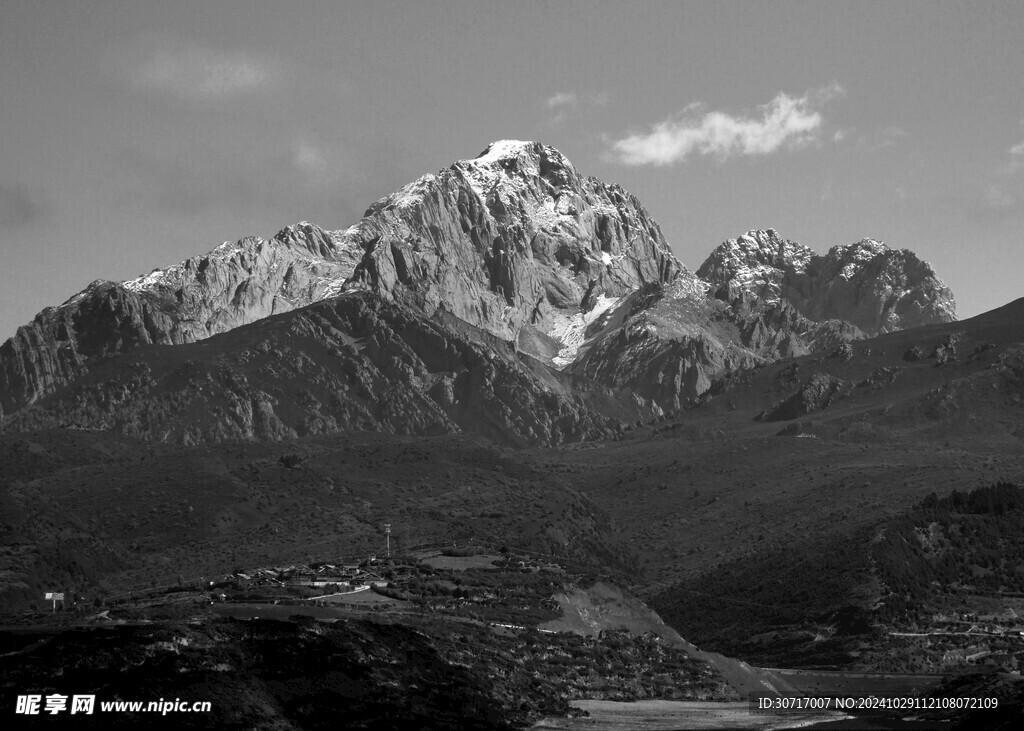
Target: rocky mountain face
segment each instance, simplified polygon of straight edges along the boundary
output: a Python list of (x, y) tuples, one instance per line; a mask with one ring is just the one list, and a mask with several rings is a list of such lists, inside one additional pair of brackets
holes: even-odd
[(209, 253), (126, 282), (97, 281), (58, 307), (45, 309), (0, 347), (0, 416), (14, 412), (78, 378), (100, 362), (143, 345), (173, 345), (192, 342), (280, 312), (285, 312), (334, 294), (354, 268), (361, 252), (339, 237), (305, 222), (282, 230), (268, 242), (253, 236), (219, 246)]
[(830, 320), (819, 323), (802, 316), (787, 301), (766, 302), (740, 291), (731, 302), (716, 296), (702, 296), (703, 289), (696, 290), (682, 281), (671, 285), (652, 287), (618, 313), (623, 324), (600, 331), (583, 347), (580, 358), (566, 370), (612, 387), (632, 392), (667, 411), (675, 411), (709, 393), (717, 382), (733, 373), (785, 358), (832, 351), (849, 340), (865, 337), (859, 329), (845, 321)]
[(344, 233), (367, 251), (347, 286), (363, 287), (429, 314), (441, 308), (540, 357), (561, 356), (563, 366), (572, 359), (575, 339), (587, 313), (606, 310), (612, 303), (647, 284), (668, 283), (688, 271), (675, 259), (658, 226), (635, 197), (616, 186), (583, 176), (554, 148), (531, 142), (503, 141), (491, 144), (478, 158), (460, 161), (435, 175), (427, 175), (371, 206), (362, 221)]
[[(275, 438), (351, 428), (422, 434), (471, 428), (521, 443), (554, 443), (608, 433), (610, 417), (631, 419), (681, 408), (739, 369), (815, 352), (827, 352), (868, 334), (954, 319), (953, 297), (925, 261), (871, 240), (832, 249), (824, 257), (769, 230), (752, 232), (717, 247), (695, 275), (675, 258), (656, 223), (635, 197), (618, 187), (582, 175), (554, 147), (509, 140), (493, 143), (478, 156), (423, 177), (373, 204), (356, 225), (333, 233), (306, 223), (287, 228), (268, 241), (252, 237), (127, 282), (97, 282), (59, 307), (46, 309), (0, 348), (0, 416), (12, 424), (74, 424), (184, 442), (246, 438)], [(216, 385), (219, 416), (202, 416), (199, 409), (205, 383)], [(269, 340), (242, 326), (263, 321), (276, 333)], [(235, 364), (232, 347), (255, 353), (251, 362)], [(311, 394), (299, 396), (297, 383), (311, 380)], [(208, 349), (188, 346), (221, 335)], [(180, 415), (170, 405), (193, 404)]]
[(736, 371), (782, 359), (817, 353), (828, 355), (847, 342), (884, 332), (955, 320), (955, 305), (951, 291), (939, 280), (931, 266), (906, 250), (894, 250), (869, 239), (847, 246), (837, 246), (822, 256), (769, 230), (753, 231), (719, 245), (697, 271), (696, 281), (652, 287), (642, 307), (633, 307), (617, 330), (598, 333), (586, 344), (570, 370), (614, 387), (631, 390), (666, 410), (676, 410), (708, 393), (717, 381)]
[(817, 322), (833, 319), (848, 321), (867, 334), (876, 334), (931, 324), (950, 322), (956, 320), (954, 295), (939, 278), (931, 266), (906, 249), (894, 250), (873, 239), (865, 239), (854, 244), (833, 247), (824, 255), (817, 255), (811, 249), (782, 238), (772, 229), (751, 231), (736, 239), (731, 239), (718, 246), (697, 271), (697, 275), (719, 290), (727, 291), (730, 299), (742, 292), (766, 302), (788, 301), (802, 315)]

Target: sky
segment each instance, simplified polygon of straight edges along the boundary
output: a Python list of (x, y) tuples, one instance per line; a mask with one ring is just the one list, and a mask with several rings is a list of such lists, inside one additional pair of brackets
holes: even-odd
[(46, 306), (59, 304), (96, 279), (125, 280), (251, 234), (266, 237), (303, 219), (333, 230), (353, 225), (371, 203), (416, 178), (478, 154), (495, 139), (537, 140), (558, 148), (584, 174), (619, 183), (642, 201), (683, 263), (695, 270), (717, 244), (755, 228), (770, 228), (819, 252), (870, 236), (929, 260), (954, 293), (963, 319), (1024, 296), (1021, 278), (1024, 261), (1024, 2), (973, 2), (515, 2), (378, 2), (0, 0), (0, 341)]

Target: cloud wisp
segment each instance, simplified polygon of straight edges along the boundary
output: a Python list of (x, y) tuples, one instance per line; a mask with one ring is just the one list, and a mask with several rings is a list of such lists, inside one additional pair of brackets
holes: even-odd
[(134, 89), (169, 94), (183, 100), (196, 101), (233, 97), (267, 90), (275, 86), (282, 73), (281, 65), (273, 59), (238, 51), (217, 49), (171, 38), (145, 36), (123, 48), (118, 58), (121, 73)]
[(42, 217), (46, 208), (45, 204), (38, 195), (22, 184), (17, 183), (13, 184), (0, 184), (0, 228), (19, 228), (34, 222)]
[(1009, 162), (1007, 166), (1006, 172), (1010, 174), (1015, 174), (1024, 168), (1024, 141), (1021, 142), (1009, 148), (1008, 152), (1009, 156)]
[(565, 121), (571, 113), (584, 106), (593, 107), (606, 105), (610, 99), (610, 94), (606, 91), (584, 94), (566, 91), (560, 91), (547, 98), (544, 103), (544, 107), (554, 113), (549, 123), (557, 125)]
[(1006, 149), (1007, 160), (998, 167), (993, 180), (985, 190), (984, 197), (983, 210), (1005, 213), (1012, 212), (1019, 212), (1024, 201), (1024, 181), (1020, 174), (1024, 169), (1024, 140)]
[(553, 109), (561, 107), (575, 107), (578, 103), (578, 94), (571, 92), (557, 92), (545, 101), (545, 106), (549, 109)]
[(682, 162), (692, 155), (711, 155), (723, 159), (737, 155), (767, 155), (783, 149), (798, 148), (818, 140), (824, 120), (819, 107), (842, 91), (838, 84), (797, 97), (779, 93), (770, 103), (759, 106), (760, 116), (736, 116), (720, 111), (705, 111), (704, 105), (692, 104), (679, 115), (656, 124), (647, 132), (635, 133), (610, 142), (610, 158), (618, 162), (634, 166), (646, 165), (665, 166)]

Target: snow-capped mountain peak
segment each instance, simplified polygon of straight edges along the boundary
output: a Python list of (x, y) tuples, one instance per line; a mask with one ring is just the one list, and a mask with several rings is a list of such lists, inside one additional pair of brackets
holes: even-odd
[[(465, 320), (509, 341), (518, 341), (524, 329), (561, 347), (561, 366), (577, 335), (565, 322), (584, 322), (583, 298), (617, 300), (646, 284), (670, 281), (685, 270), (672, 254), (658, 227), (635, 198), (618, 187), (585, 177), (555, 148), (535, 142), (504, 139), (490, 144), (478, 157), (460, 160), (435, 174), (426, 175), (370, 206), (364, 219), (345, 234), (360, 241), (368, 253), (353, 276), (352, 287), (366, 287), (401, 301), (412, 300), (425, 310), (441, 306)], [(531, 335), (527, 343), (541, 342)]]

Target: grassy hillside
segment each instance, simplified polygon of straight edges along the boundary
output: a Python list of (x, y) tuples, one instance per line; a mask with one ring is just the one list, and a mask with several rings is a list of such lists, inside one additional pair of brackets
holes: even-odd
[(372, 435), (351, 435), (272, 444), (242, 443), (180, 449), (97, 432), (57, 430), (0, 436), (0, 608), (10, 611), (41, 603), (44, 591), (63, 591), (89, 603), (129, 591), (222, 575), (236, 567), (364, 556), (385, 550), (384, 523), (392, 524), (392, 546), (397, 549), (426, 544), (478, 541), (516, 546), (611, 570), (623, 570), (634, 560), (610, 527), (609, 518), (585, 496), (555, 484), (536, 462), (482, 440), (460, 436), (419, 439)]
[(955, 492), (941, 499), (932, 493), (923, 503), (870, 529), (834, 534), (827, 540), (810, 540), (736, 561), (664, 590), (652, 603), (666, 620), (694, 642), (765, 665), (873, 669), (904, 672), (948, 672), (980, 667), (1016, 670), (1024, 656), (1019, 613), (1024, 605), (1024, 520), (1024, 490), (1002, 483), (965, 493)]

